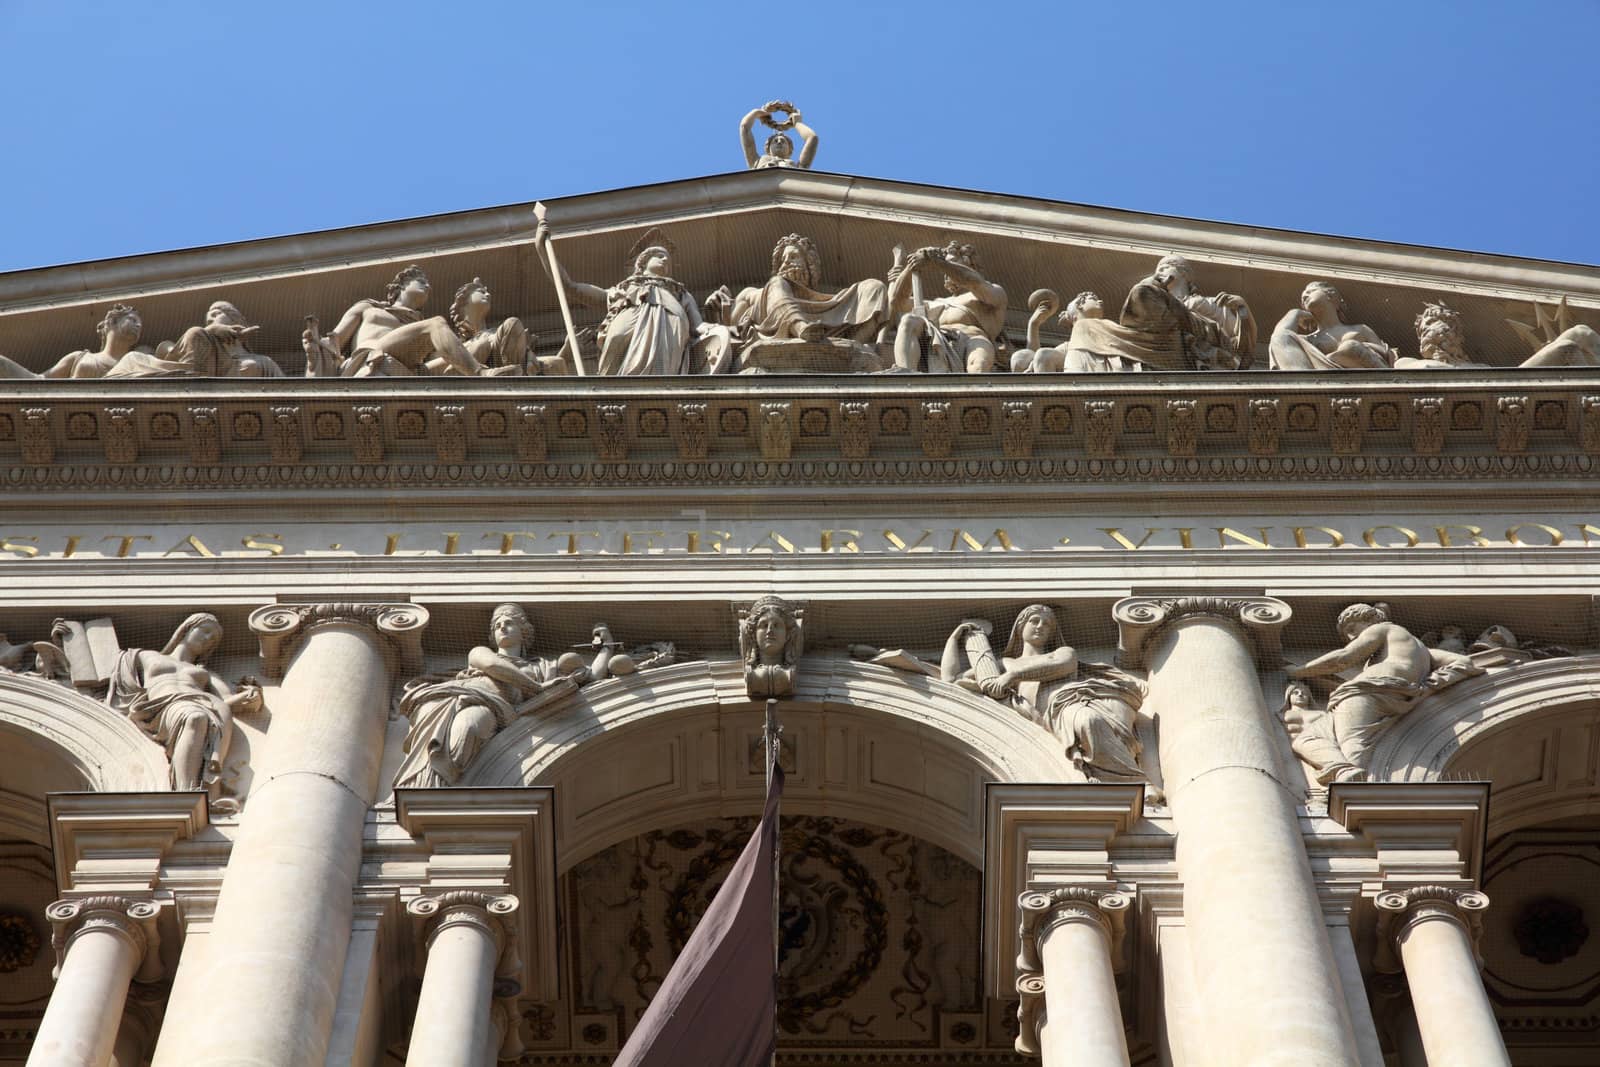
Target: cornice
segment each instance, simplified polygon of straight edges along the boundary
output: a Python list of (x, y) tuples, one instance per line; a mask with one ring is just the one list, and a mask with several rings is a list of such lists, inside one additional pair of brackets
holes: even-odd
[(1041, 388), (1040, 379), (885, 378), (573, 379), (525, 382), (441, 379), (400, 383), (326, 382), (146, 382), (130, 388), (75, 382), (20, 382), (0, 396), (0, 487), (10, 493), (255, 491), (542, 487), (677, 489), (850, 486), (1207, 485), (1471, 484), (1476, 490), (1515, 490), (1531, 481), (1573, 487), (1595, 480), (1600, 449), (1600, 373), (1534, 374), (1509, 370), (1342, 376), (1273, 374), (1066, 376)]

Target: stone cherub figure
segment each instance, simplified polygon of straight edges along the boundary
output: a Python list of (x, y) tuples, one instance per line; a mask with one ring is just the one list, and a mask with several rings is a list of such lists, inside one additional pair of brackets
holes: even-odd
[[(688, 374), (699, 368), (713, 374), (728, 369), (731, 352), (731, 333), (727, 326), (706, 321), (691, 291), (672, 277), (674, 247), (659, 230), (649, 230), (633, 250), (633, 273), (609, 288), (574, 281), (561, 265), (559, 282), (578, 303), (606, 310), (596, 338), (599, 345), (598, 373), (603, 376)], [(729, 295), (725, 287), (709, 298), (719, 309), (727, 303)], [(536, 243), (543, 244), (548, 238), (549, 226), (541, 219), (536, 232)]]
[(1318, 782), (1324, 786), (1335, 782), (1367, 780), (1367, 773), (1350, 760), (1338, 743), (1333, 721), (1324, 709), (1316, 707), (1310, 686), (1303, 682), (1292, 682), (1286, 689), (1284, 703), (1279, 713), (1289, 736), (1292, 750), (1301, 761), (1311, 768)]
[(1327, 704), (1336, 743), (1350, 763), (1363, 768), (1374, 744), (1391, 720), (1405, 714), (1423, 697), (1469, 677), (1484, 674), (1484, 669), (1465, 655), (1428, 647), (1404, 627), (1391, 621), (1388, 605), (1357, 603), (1346, 608), (1337, 619), (1337, 631), (1347, 645), (1287, 671), (1291, 679), (1316, 678), (1359, 667), (1358, 673), (1332, 690)]
[[(1467, 352), (1464, 324), (1460, 313), (1441, 303), (1428, 303), (1415, 319), (1420, 357), (1399, 357), (1394, 364), (1396, 370), (1416, 370), (1485, 367), (1490, 365), (1474, 361)], [(1520, 367), (1563, 368), (1600, 366), (1600, 334), (1587, 325), (1578, 324), (1568, 328), (1520, 363)]]
[[(749, 112), (740, 122), (740, 136), (748, 169), (787, 168), (810, 168), (817, 152), (818, 140), (816, 133), (802, 121), (801, 112), (790, 103), (783, 101), (773, 101)], [(758, 120), (775, 132), (766, 139), (764, 152), (758, 154), (754, 140), (753, 127)], [(798, 159), (793, 159), (794, 145), (785, 132), (792, 128), (802, 137), (802, 146)], [(788, 117), (781, 120), (773, 118), (775, 113), (784, 113)]]
[(1065, 744), (1067, 757), (1092, 782), (1127, 783), (1148, 781), (1138, 761), (1143, 748), (1136, 729), (1136, 716), (1148, 691), (1144, 682), (1109, 665), (1079, 661), (1074, 649), (1062, 643), (1055, 611), (1044, 604), (1025, 606), (1015, 619), (1005, 649), (997, 660), (990, 645), (990, 623), (979, 619), (964, 620), (947, 639), (939, 670), (943, 679), (1001, 702), (1048, 729)]
[[(953, 240), (942, 248), (926, 247), (915, 250), (893, 274), (888, 293), (890, 315), (900, 314), (894, 345), (896, 370), (908, 372), (924, 369), (929, 373), (985, 373), (996, 369), (998, 342), (1004, 329), (1007, 304), (1006, 290), (984, 278), (974, 247)], [(924, 264), (944, 274), (946, 295), (913, 307), (913, 279)]]
[[(308, 319), (302, 342), (307, 358), (307, 377), (407, 376), (453, 372), (466, 375), (487, 376), (522, 373), (521, 364), (487, 368), (472, 355), (447, 319), (441, 316), (425, 318), (420, 314), (431, 293), (431, 284), (422, 268), (412, 265), (401, 270), (387, 286), (384, 298), (359, 300), (344, 313), (331, 336), (320, 336), (315, 319)], [(347, 343), (353, 346), (348, 360), (341, 355)]]
[[(1061, 310), (1057, 292), (1049, 289), (1039, 289), (1029, 296), (1030, 317), (1026, 329), (1026, 347), (1015, 351), (1010, 359), (1012, 373), (1050, 373), (1054, 372), (1087, 373), (1142, 370), (1144, 364), (1118, 356), (1095, 357), (1083, 350), (1072, 351), (1070, 333), (1080, 319), (1104, 319), (1104, 304), (1102, 298), (1093, 291), (1080, 292)], [(1059, 311), (1058, 322), (1069, 331), (1069, 340), (1050, 348), (1041, 347), (1042, 324)]]
[(186, 618), (161, 650), (126, 649), (117, 657), (105, 703), (128, 717), (141, 731), (164, 747), (169, 757), (172, 789), (220, 791), (222, 770), (232, 735), (234, 713), (260, 710), (262, 691), (252, 681), (236, 691), (203, 663), (222, 640), (223, 628), (215, 615), (201, 611)]
[(1136, 283), (1127, 296), (1117, 322), (1087, 316), (1076, 319), (1067, 351), (1089, 361), (1119, 359), (1139, 364), (1146, 370), (1246, 369), (1254, 359), (1255, 323), (1242, 297), (1223, 292), (1209, 298), (1196, 291), (1192, 264), (1180, 255), (1169, 255), (1161, 259), (1152, 274)]
[(1396, 351), (1382, 340), (1370, 326), (1349, 321), (1348, 304), (1331, 282), (1311, 281), (1302, 292), (1299, 309), (1288, 311), (1273, 330), (1269, 345), (1271, 369), (1290, 370), (1389, 369), (1398, 357)]
[(798, 664), (804, 649), (803, 611), (777, 596), (766, 596), (757, 600), (740, 614), (738, 630), (741, 654), (744, 661), (747, 693), (751, 700), (788, 697), (794, 694)]

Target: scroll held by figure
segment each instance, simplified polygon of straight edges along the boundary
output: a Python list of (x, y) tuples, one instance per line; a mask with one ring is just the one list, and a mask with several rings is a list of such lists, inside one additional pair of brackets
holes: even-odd
[(740, 613), (738, 627), (741, 656), (744, 662), (747, 694), (751, 700), (785, 698), (794, 696), (799, 662), (804, 650), (803, 609), (779, 597), (767, 596), (757, 600)]
[(491, 645), (471, 648), (464, 669), (448, 675), (426, 675), (407, 683), (397, 711), (410, 722), (395, 783), (396, 788), (454, 786), (484, 746), (517, 717), (537, 713), (589, 683), (672, 662), (671, 645), (658, 645), (638, 655), (623, 652), (605, 624), (597, 624), (585, 649), (594, 652), (588, 661), (579, 650), (570, 650), (551, 660), (533, 652), (534, 627), (524, 608), (508, 602), (493, 609), (490, 626)]
[(225, 635), (217, 616), (202, 611), (186, 618), (161, 650), (127, 649), (117, 656), (105, 702), (165, 748), (171, 768), (171, 783), (174, 790), (204, 789), (217, 797), (223, 789), (222, 773), (232, 735), (234, 714), (259, 711), (263, 700), (260, 687), (249, 681), (237, 691), (204, 664)]
[(992, 648), (990, 623), (980, 619), (965, 619), (948, 637), (939, 668), (942, 679), (994, 699), (1051, 731), (1066, 747), (1066, 756), (1089, 781), (1108, 783), (1146, 783), (1149, 777), (1139, 763), (1143, 750), (1136, 719), (1148, 690), (1144, 682), (1110, 665), (1079, 661), (1074, 649), (1062, 642), (1056, 613), (1046, 605), (1034, 604), (1021, 609), (1002, 652), (997, 658)]
[[(816, 132), (803, 122), (801, 113), (792, 103), (785, 101), (772, 101), (747, 113), (740, 121), (740, 137), (748, 169), (791, 168), (811, 168), (819, 145)], [(757, 152), (753, 128), (758, 121), (773, 132), (766, 139), (763, 151)], [(802, 146), (797, 159), (794, 154), (794, 143), (785, 132), (792, 129), (802, 137)]]
[[(1332, 737), (1345, 760), (1358, 767), (1365, 767), (1375, 742), (1394, 719), (1409, 712), (1420, 699), (1467, 678), (1485, 673), (1485, 669), (1466, 655), (1442, 649), (1431, 649), (1404, 627), (1392, 621), (1387, 603), (1357, 603), (1346, 608), (1338, 617), (1337, 630), (1346, 645), (1286, 672), (1292, 680), (1337, 676), (1343, 679), (1329, 694), (1326, 711), (1332, 722)], [(1327, 767), (1336, 763), (1324, 746), (1313, 767)], [(1340, 673), (1355, 669), (1353, 678)]]
[[(717, 373), (727, 369), (732, 345), (728, 326), (707, 321), (692, 293), (673, 277), (675, 247), (659, 230), (649, 230), (634, 248), (631, 274), (609, 288), (575, 281), (557, 261), (557, 283), (579, 304), (605, 311), (596, 339), (600, 347), (598, 373), (603, 376), (678, 375), (700, 372)], [(542, 244), (549, 239), (549, 224), (539, 221), (535, 240)], [(727, 290), (720, 290), (709, 298), (719, 308), (727, 304)]]

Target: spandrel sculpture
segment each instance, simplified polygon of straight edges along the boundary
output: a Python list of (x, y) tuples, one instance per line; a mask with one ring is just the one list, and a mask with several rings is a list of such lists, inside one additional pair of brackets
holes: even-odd
[(171, 769), (171, 786), (176, 790), (205, 789), (215, 795), (222, 790), (222, 769), (227, 756), (235, 712), (251, 713), (260, 709), (263, 697), (259, 686), (249, 682), (237, 691), (204, 664), (207, 657), (220, 643), (225, 633), (216, 616), (202, 611), (186, 618), (161, 650), (129, 649), (118, 654), (105, 701), (166, 749)]
[[(761, 107), (754, 109), (740, 120), (740, 137), (748, 169), (789, 168), (810, 168), (814, 160), (818, 146), (817, 134), (802, 121), (802, 113), (787, 101), (772, 101)], [(757, 153), (753, 129), (758, 120), (774, 132), (765, 141), (764, 151)], [(794, 158), (794, 144), (785, 131), (794, 130), (802, 137), (802, 146), (798, 158)]]
[(1334, 723), (1326, 710), (1316, 706), (1310, 686), (1302, 682), (1294, 682), (1287, 687), (1280, 715), (1290, 739), (1291, 747), (1296, 756), (1311, 769), (1318, 783), (1324, 786), (1335, 782), (1367, 780), (1366, 772), (1350, 760), (1338, 743)]
[(1139, 762), (1143, 747), (1138, 735), (1136, 716), (1148, 691), (1144, 682), (1112, 666), (1079, 661), (1074, 649), (1062, 642), (1055, 612), (1044, 604), (1026, 606), (1016, 617), (1003, 652), (996, 658), (990, 641), (991, 625), (982, 619), (964, 619), (947, 640), (939, 667), (942, 679), (992, 698), (1048, 729), (1065, 744), (1067, 757), (1091, 782), (1142, 783), (1148, 780)]
[(1390, 369), (1397, 357), (1396, 351), (1383, 341), (1370, 326), (1349, 321), (1348, 305), (1335, 287), (1326, 281), (1312, 281), (1303, 290), (1299, 309), (1287, 312), (1274, 329), (1269, 344), (1271, 369), (1286, 370)]
[[(691, 291), (672, 277), (674, 246), (657, 230), (650, 230), (634, 249), (631, 275), (609, 288), (575, 281), (558, 262), (559, 282), (577, 302), (606, 312), (596, 336), (599, 348), (598, 372), (601, 376), (687, 374), (697, 371), (716, 373), (727, 370), (732, 345), (729, 327), (706, 321)], [(549, 239), (549, 226), (540, 220), (535, 241), (542, 245)], [(725, 289), (711, 297), (720, 305), (728, 298)]]
[(1354, 667), (1358, 672), (1331, 690), (1326, 709), (1332, 719), (1334, 739), (1350, 763), (1364, 768), (1371, 749), (1392, 720), (1407, 713), (1420, 699), (1467, 678), (1483, 674), (1485, 670), (1466, 655), (1441, 649), (1430, 649), (1409, 630), (1391, 621), (1388, 605), (1357, 603), (1346, 608), (1338, 617), (1337, 629), (1346, 646), (1288, 670), (1288, 676), (1294, 680), (1338, 675)]
[[(323, 337), (314, 318), (308, 319), (302, 342), (307, 358), (307, 377), (372, 377), (454, 373), (491, 376), (521, 372), (521, 366), (484, 367), (468, 350), (450, 322), (442, 316), (423, 317), (421, 311), (432, 291), (426, 272), (413, 264), (400, 271), (390, 282), (382, 299), (364, 299), (349, 307), (331, 334)], [(342, 355), (346, 345), (352, 345), (348, 359)]]
[[(984, 277), (974, 246), (953, 241), (943, 247), (920, 247), (893, 271), (888, 296), (891, 316), (900, 315), (894, 343), (895, 369), (908, 372), (922, 370), (932, 373), (986, 373), (997, 369), (998, 346), (1005, 324), (1007, 297), (1005, 290)], [(920, 274), (926, 268), (943, 274), (945, 296), (926, 301), (921, 295)]]
[(747, 694), (752, 700), (789, 697), (794, 694), (799, 661), (804, 649), (803, 610), (778, 597), (770, 596), (758, 599), (740, 614), (738, 631), (741, 653), (744, 662)]
[(647, 658), (623, 652), (604, 624), (596, 624), (589, 646), (594, 655), (588, 662), (578, 650), (567, 651), (555, 659), (542, 658), (532, 651), (534, 631), (531, 619), (518, 604), (501, 604), (492, 613), (490, 631), (492, 646), (476, 646), (469, 652), (466, 667), (455, 674), (423, 676), (408, 683), (397, 710), (410, 724), (403, 746), (404, 757), (394, 783), (397, 788), (453, 786), (487, 742), (519, 716), (536, 713), (592, 682), (672, 662), (671, 645), (654, 646)]
[(1116, 369), (1108, 364), (1114, 358), (1137, 363), (1149, 370), (1247, 369), (1254, 358), (1255, 324), (1244, 298), (1224, 292), (1208, 298), (1196, 290), (1193, 266), (1183, 256), (1169, 255), (1160, 260), (1152, 274), (1136, 283), (1127, 296), (1117, 322), (1081, 316), (1074, 324), (1068, 354), (1079, 354), (1094, 369)]

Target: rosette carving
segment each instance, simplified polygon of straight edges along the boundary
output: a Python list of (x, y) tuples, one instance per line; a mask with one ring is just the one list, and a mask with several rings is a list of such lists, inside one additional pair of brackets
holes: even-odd
[(53, 928), (52, 945), (55, 955), (54, 977), (58, 978), (73, 941), (82, 934), (95, 931), (111, 932), (129, 943), (141, 959), (134, 977), (141, 982), (157, 981), (163, 976), (159, 951), (160, 935), (156, 924), (162, 906), (153, 900), (115, 895), (97, 895), (55, 901), (46, 908), (46, 916)]
[(397, 655), (402, 672), (413, 676), (422, 672), (421, 636), (429, 621), (428, 611), (420, 606), (406, 603), (321, 603), (317, 604), (275, 604), (256, 609), (249, 617), (249, 625), (257, 635), (266, 675), (274, 679), (281, 678), (283, 669), (302, 637), (319, 626), (340, 623), (370, 626), (387, 639)]
[(1213, 616), (1237, 623), (1253, 638), (1259, 660), (1265, 665), (1277, 665), (1280, 629), (1292, 617), (1289, 605), (1275, 598), (1260, 597), (1179, 596), (1169, 597), (1136, 596), (1123, 599), (1114, 604), (1112, 614), (1119, 627), (1119, 661), (1126, 669), (1146, 668), (1149, 654), (1166, 628), (1179, 619), (1198, 615)]

